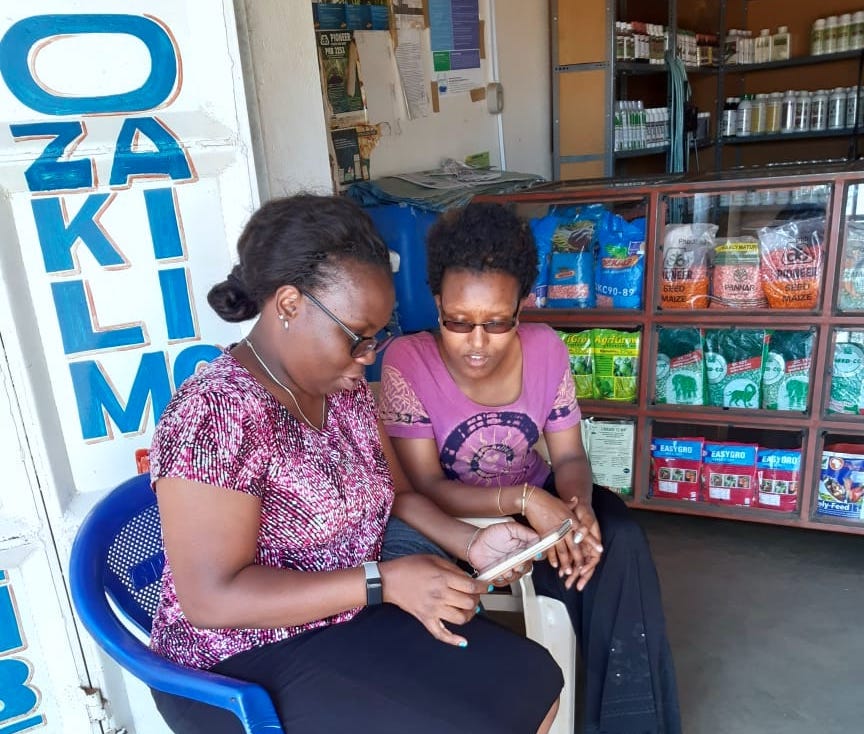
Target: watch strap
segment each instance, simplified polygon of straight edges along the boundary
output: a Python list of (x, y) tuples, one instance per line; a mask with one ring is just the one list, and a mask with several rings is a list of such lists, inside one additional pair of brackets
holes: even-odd
[(367, 606), (383, 604), (383, 587), (378, 561), (367, 561), (362, 564), (364, 569), (366, 588), (366, 602)]

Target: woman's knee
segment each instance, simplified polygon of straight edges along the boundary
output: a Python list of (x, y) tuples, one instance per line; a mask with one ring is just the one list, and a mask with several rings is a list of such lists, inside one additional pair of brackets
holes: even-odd
[(408, 555), (421, 554), (431, 554), (449, 558), (448, 554), (437, 545), (415, 529), (392, 515), (386, 527), (383, 541), (381, 554), (382, 560), (390, 560)]

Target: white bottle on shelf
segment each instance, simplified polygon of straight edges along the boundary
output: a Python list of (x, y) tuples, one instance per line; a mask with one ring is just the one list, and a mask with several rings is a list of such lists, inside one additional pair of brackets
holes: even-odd
[(778, 61), (788, 60), (790, 56), (791, 37), (786, 26), (779, 26), (777, 31), (774, 35), (772, 41), (772, 56), (771, 60)]
[(809, 91), (802, 90), (797, 93), (795, 112), (795, 132), (808, 132), (810, 129), (811, 103), (811, 96)]
[(740, 101), (735, 97), (727, 97), (724, 107), (721, 128), (721, 136), (727, 137), (735, 136), (737, 128), (737, 108)]
[(831, 54), (837, 52), (838, 30), (838, 20), (837, 16), (829, 16), (826, 20), (825, 34), (823, 42), (823, 54)]
[(797, 93), (793, 90), (788, 90), (784, 95), (782, 101), (781, 127), (780, 129), (781, 133), (791, 133), (795, 132), (796, 107), (797, 101)]
[(828, 112), (829, 100), (828, 91), (824, 89), (814, 91), (811, 98), (810, 121), (810, 131), (822, 131), (828, 129)]
[(811, 32), (811, 42), (810, 51), (811, 55), (822, 55), (824, 52), (824, 41), (826, 30), (826, 22), (824, 18), (821, 18), (814, 21)]
[(837, 87), (832, 90), (829, 96), (828, 119), (828, 129), (835, 130), (840, 130), (846, 127), (846, 90), (842, 87)]
[(773, 58), (772, 54), (773, 40), (770, 29), (765, 28), (760, 31), (760, 36), (756, 39), (755, 50), (755, 64), (770, 62)]
[(766, 133), (766, 114), (767, 100), (768, 94), (760, 93), (755, 95), (755, 97), (752, 102), (751, 135), (760, 135)]
[(845, 13), (840, 16), (837, 29), (837, 37), (836, 52), (843, 52), (848, 51), (850, 47), (850, 40), (852, 21), (852, 17), (850, 13)]
[(752, 102), (752, 95), (744, 95), (739, 103), (736, 118), (736, 136), (741, 137), (749, 136), (751, 132), (753, 107)]
[[(783, 95), (779, 92), (774, 92), (769, 95), (766, 101), (765, 134), (775, 134), (780, 132), (782, 117), (782, 103)], [(844, 106), (845, 104), (845, 96), (844, 98)]]
[(850, 50), (859, 50), (864, 48), (864, 11), (856, 11), (853, 16), (852, 30), (850, 34)]

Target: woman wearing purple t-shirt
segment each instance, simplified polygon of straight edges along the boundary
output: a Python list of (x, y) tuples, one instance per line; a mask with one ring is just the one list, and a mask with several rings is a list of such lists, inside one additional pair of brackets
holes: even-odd
[[(381, 414), (398, 456), (414, 486), (455, 517), (517, 515), (542, 535), (572, 516), (582, 531), (579, 544), (570, 535), (550, 552), (546, 561), (534, 564), (533, 579), (538, 592), (565, 602), (578, 637), (584, 670), (581, 708), (585, 734), (679, 734), (681, 729), (674, 670), (666, 634), (658, 581), (646, 538), (619, 497), (608, 490), (592, 486), (590, 466), (580, 437), (580, 413), (566, 347), (549, 326), (518, 323), (519, 312), (537, 274), (537, 252), (529, 226), (508, 209), (497, 204), (475, 204), (445, 213), (430, 230), (427, 243), (429, 283), (439, 311), (440, 332), (416, 334), (398, 339), (386, 351), (382, 368)], [(394, 521), (385, 537), (384, 557), (395, 557), (418, 548), (431, 553), (436, 549)], [(552, 469), (537, 451), (539, 439), (544, 438)]]
[[(269, 201), (252, 216), (238, 242), (239, 263), (225, 281), (211, 289), (207, 300), (223, 319), (239, 322), (258, 317), (248, 336), (185, 382), (160, 417), (151, 448), (151, 474), (157, 495), (166, 555), (160, 600), (152, 626), (151, 649), (177, 663), (259, 683), (269, 692), (286, 733), (532, 734), (549, 731), (562, 683), (560, 671), (545, 649), (475, 615), (480, 594), (488, 589), (447, 559), (420, 555), (379, 563), (383, 533), (391, 513), (424, 532), (453, 556), (482, 569), (537, 537), (532, 530), (495, 527), (480, 531), (449, 516), (409, 486), (378, 419), (364, 371), (386, 340), (381, 332), (390, 320), (394, 296), (387, 249), (362, 210), (346, 199), (305, 195)], [(235, 717), (225, 711), (154, 690), (157, 707), (177, 734), (231, 734), (244, 731)]]

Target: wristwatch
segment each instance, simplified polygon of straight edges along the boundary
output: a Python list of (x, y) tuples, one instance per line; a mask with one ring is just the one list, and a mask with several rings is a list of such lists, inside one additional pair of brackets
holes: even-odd
[(367, 561), (362, 564), (364, 569), (366, 588), (366, 602), (367, 606), (383, 604), (383, 591), (382, 582), (378, 561)]

